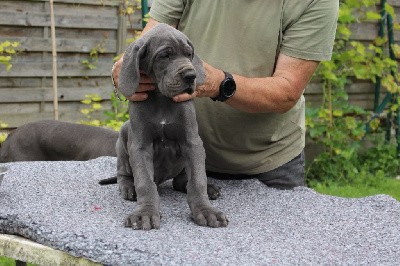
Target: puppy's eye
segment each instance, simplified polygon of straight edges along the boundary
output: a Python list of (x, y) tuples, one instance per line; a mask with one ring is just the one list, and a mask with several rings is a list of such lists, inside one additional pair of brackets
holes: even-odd
[(170, 57), (170, 53), (166, 52), (163, 52), (159, 54), (159, 58), (164, 59), (168, 59)]
[(192, 52), (188, 52), (187, 55), (188, 58), (193, 58), (193, 53)]

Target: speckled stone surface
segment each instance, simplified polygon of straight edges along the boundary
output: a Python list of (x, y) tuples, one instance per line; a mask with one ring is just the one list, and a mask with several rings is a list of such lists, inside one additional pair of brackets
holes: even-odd
[(36, 242), (108, 265), (160, 265), (294, 265), (400, 265), (400, 202), (386, 195), (380, 195), (358, 199), (348, 199), (321, 195), (308, 188), (298, 188), (292, 191), (282, 191), (269, 188), (256, 180), (231, 181), (211, 180), (222, 188), (223, 196), (212, 203), (228, 215), (230, 222), (229, 227), (216, 229), (196, 226), (189, 218), (189, 209), (184, 194), (174, 191), (169, 181), (160, 187), (162, 221), (160, 230), (138, 231), (123, 227), (123, 219), (135, 208), (135, 203), (123, 200), (119, 195), (117, 185), (99, 186), (98, 180), (113, 176), (116, 170), (116, 158), (103, 157), (95, 160), (84, 162), (25, 162), (2, 164), (9, 168), (0, 187), (0, 233), (20, 235)]

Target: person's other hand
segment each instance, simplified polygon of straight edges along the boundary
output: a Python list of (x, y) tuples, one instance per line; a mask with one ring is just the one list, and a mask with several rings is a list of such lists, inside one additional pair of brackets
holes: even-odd
[[(148, 97), (147, 91), (155, 90), (155, 86), (154, 84), (148, 76), (142, 73), (140, 73), (140, 78), (139, 87), (135, 93), (127, 98), (130, 101), (142, 101), (146, 100)], [(112, 71), (112, 73), (114, 81), (114, 85), (118, 90), (119, 82), (119, 73), (120, 73), (123, 61), (123, 55), (114, 65)]]
[(131, 96), (126, 98), (130, 101), (143, 101), (147, 99), (148, 97), (148, 93), (146, 92), (150, 91), (155, 90), (155, 85), (152, 81), (146, 74), (140, 73), (140, 76), (139, 87), (135, 93)]

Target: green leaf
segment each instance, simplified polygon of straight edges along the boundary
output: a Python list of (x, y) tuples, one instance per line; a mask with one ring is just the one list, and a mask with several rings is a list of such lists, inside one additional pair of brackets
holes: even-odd
[(381, 15), (379, 13), (371, 11), (368, 11), (366, 14), (367, 21), (368, 20), (381, 20)]
[(98, 103), (94, 103), (92, 106), (92, 107), (94, 110), (98, 110), (102, 108), (102, 105)]
[(387, 3), (385, 3), (385, 11), (394, 18), (396, 17), (394, 7)]
[(11, 56), (1, 56), (0, 54), (0, 62), (4, 63), (8, 63), (11, 59)]
[(82, 114), (86, 115), (90, 113), (90, 110), (88, 109), (82, 109), (80, 110)]
[(338, 25), (337, 29), (337, 33), (340, 37), (345, 39), (349, 39), (352, 33), (350, 29), (346, 26), (342, 25)]
[(11, 55), (15, 54), (17, 52), (12, 48), (6, 48), (5, 52)]
[(10, 41), (6, 41), (4, 42), (3, 43), (3, 47), (7, 47), (11, 45), (11, 42)]
[(131, 6), (130, 6), (126, 8), (126, 13), (129, 15), (134, 13), (134, 8)]
[(383, 38), (381, 37), (379, 37), (374, 40), (376, 41), (374, 41), (377, 46), (382, 46), (387, 43), (388, 40), (387, 37), (383, 37)]
[(396, 112), (398, 110), (399, 106), (398, 104), (393, 104), (390, 109), (392, 112)]
[(97, 56), (98, 52), (94, 47), (90, 52), (90, 56), (93, 57), (93, 56)]
[(355, 118), (353, 117), (346, 117), (345, 120), (345, 122), (347, 129), (355, 129), (357, 125), (356, 122)]
[(338, 117), (342, 117), (343, 115), (343, 110), (333, 110), (333, 116)]
[(80, 103), (87, 104), (91, 104), (92, 103), (91, 99), (85, 99), (80, 101), (82, 102)]
[(369, 124), (372, 130), (374, 130), (374, 131), (378, 129), (376, 128), (378, 128), (380, 124), (380, 120), (376, 118), (372, 120)]
[(355, 75), (358, 79), (365, 79), (365, 77), (366, 77), (368, 73), (364, 67), (362, 66), (355, 66), (353, 70), (353, 71)]
[(102, 98), (97, 94), (92, 94), (91, 97), (92, 100), (96, 102), (98, 102), (102, 100)]
[(397, 58), (400, 58), (400, 45), (396, 44), (393, 44), (392, 47), (394, 53)]
[(339, 11), (339, 16), (338, 18), (339, 22), (344, 23), (350, 23), (354, 21), (355, 19), (354, 15), (352, 13), (352, 9), (345, 5), (342, 5)]

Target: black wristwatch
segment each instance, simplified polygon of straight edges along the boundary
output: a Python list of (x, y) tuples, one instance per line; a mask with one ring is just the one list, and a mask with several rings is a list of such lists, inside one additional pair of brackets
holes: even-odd
[(215, 101), (219, 101), (223, 102), (230, 98), (235, 94), (236, 90), (236, 84), (231, 74), (224, 71), (225, 77), (225, 78), (221, 83), (219, 89), (219, 95), (215, 97), (210, 98)]

